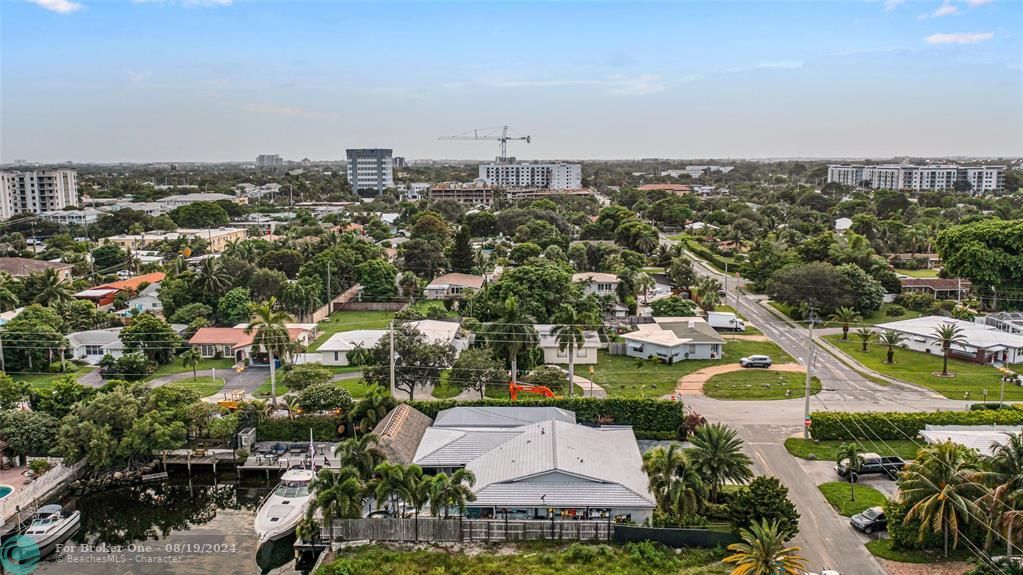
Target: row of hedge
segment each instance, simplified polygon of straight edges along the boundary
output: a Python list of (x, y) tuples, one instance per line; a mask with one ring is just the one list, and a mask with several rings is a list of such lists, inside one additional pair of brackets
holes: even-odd
[[(686, 246), (688, 250), (692, 252), (699, 257), (709, 262), (720, 271), (726, 270), (726, 261), (723, 257), (701, 244), (695, 241), (689, 241)], [(734, 270), (738, 269), (735, 263), (729, 263), (728, 265)]]
[(553, 399), (525, 399), (516, 401), (495, 399), (463, 401), (451, 400), (429, 401), (412, 401), (410, 405), (433, 419), (439, 411), (455, 407), (477, 406), (496, 407), (555, 407), (575, 412), (577, 422), (597, 424), (599, 418), (612, 419), (614, 424), (623, 425), (631, 425), (639, 438), (648, 438), (657, 439), (674, 436), (683, 421), (683, 411), (681, 403), (663, 400), (650, 399), (588, 398), (557, 398)]
[(310, 436), (310, 429), (312, 429), (314, 441), (334, 442), (340, 440), (342, 436), (338, 428), (344, 424), (342, 417), (319, 415), (301, 415), (291, 419), (269, 419), (259, 423), (256, 429), (256, 436), (258, 441), (308, 441)]
[(1003, 409), (998, 410), (917, 412), (906, 413), (898, 412), (815, 412), (812, 416), (811, 434), (814, 439), (823, 440), (873, 439), (892, 440), (913, 438), (928, 425), (1023, 425), (1023, 411)]

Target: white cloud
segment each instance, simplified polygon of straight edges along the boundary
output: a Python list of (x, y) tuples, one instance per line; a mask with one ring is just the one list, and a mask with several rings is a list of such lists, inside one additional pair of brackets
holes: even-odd
[(208, 7), (215, 7), (230, 6), (233, 2), (233, 0), (131, 0), (137, 4), (158, 3), (175, 4), (179, 4), (183, 6)]
[(945, 16), (952, 15), (959, 13), (958, 8), (954, 5), (948, 0), (945, 0), (931, 15), (931, 17), (936, 18)]
[(995, 0), (967, 0), (967, 5), (973, 8), (993, 3)]
[(905, 2), (905, 0), (885, 0), (884, 5), (884, 11), (892, 11)]
[(82, 8), (82, 4), (69, 0), (27, 0), (47, 10), (63, 14), (66, 14), (74, 12)]
[(989, 40), (993, 38), (994, 34), (990, 32), (973, 32), (969, 33), (940, 33), (927, 36), (924, 40), (929, 44), (935, 45), (956, 44), (975, 44)]
[(335, 119), (339, 116), (335, 113), (324, 113), (311, 110), (302, 107), (270, 104), (251, 104), (240, 107), (242, 111), (253, 113), (293, 118), (330, 119)]
[(757, 64), (755, 68), (778, 69), (795, 69), (804, 67), (804, 61), (795, 60), (778, 60), (774, 61), (764, 61)]

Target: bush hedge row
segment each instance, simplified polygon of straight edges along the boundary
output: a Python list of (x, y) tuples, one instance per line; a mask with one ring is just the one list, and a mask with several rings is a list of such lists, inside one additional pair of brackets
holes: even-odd
[[(726, 267), (726, 260), (722, 258), (722, 257), (696, 241), (691, 241), (686, 245), (687, 249), (703, 259), (714, 265), (718, 269), (723, 271)], [(733, 263), (732, 265), (733, 269), (736, 267)]]
[(873, 439), (891, 440), (913, 438), (928, 425), (1023, 425), (1023, 410), (997, 410), (917, 412), (908, 413), (894, 412), (815, 412), (812, 416), (811, 434), (814, 439), (824, 440)]
[(429, 401), (414, 401), (409, 404), (433, 419), (439, 411), (455, 407), (471, 406), (508, 407), (512, 406), (525, 407), (543, 406), (560, 408), (575, 412), (578, 423), (597, 423), (599, 418), (612, 418), (614, 424), (631, 425), (636, 433), (637, 437), (660, 438), (674, 436), (682, 422), (683, 411), (681, 403), (651, 399), (639, 399), (558, 398), (550, 399), (498, 400), (493, 399), (464, 401), (451, 400)]
[(314, 415), (304, 415), (291, 419), (276, 419), (263, 421), (257, 426), (256, 435), (258, 441), (308, 441), (312, 428), (314, 441), (339, 441), (342, 436), (337, 430), (344, 422), (342, 418), (334, 416)]

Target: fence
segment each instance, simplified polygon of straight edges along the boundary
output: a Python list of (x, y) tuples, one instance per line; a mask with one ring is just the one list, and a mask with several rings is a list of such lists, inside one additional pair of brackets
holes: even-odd
[(608, 342), (608, 354), (613, 356), (617, 356), (626, 355), (627, 349), (627, 344), (623, 342)]
[(729, 532), (713, 531), (706, 529), (664, 528), (654, 528), (634, 526), (617, 526), (614, 531), (613, 536), (615, 542), (620, 543), (639, 541), (652, 541), (676, 548), (685, 547), (711, 547), (726, 546), (740, 540), (735, 535)]
[(14, 492), (0, 500), (0, 518), (6, 523), (20, 511), (25, 514), (39, 499), (44, 498), (66, 481), (73, 479), (84, 465), (84, 460), (69, 467), (59, 463), (40, 477), (28, 485), (14, 487)]
[(333, 521), (333, 534), (328, 526), (321, 529), (321, 537), (328, 540), (332, 537), (337, 540), (348, 541), (361, 540), (395, 542), (429, 541), (434, 542), (497, 542), (539, 540), (596, 541), (612, 541), (615, 527), (613, 523), (602, 521), (558, 521), (534, 520), (469, 520), (430, 518), (411, 519), (387, 518), (369, 519), (339, 519)]
[(316, 323), (325, 319), (336, 309), (342, 308), (344, 305), (357, 296), (362, 288), (358, 283), (336, 297), (330, 302), (329, 302), (302, 320), (312, 323)]
[(347, 311), (400, 311), (408, 304), (404, 302), (375, 302), (349, 301), (340, 306), (341, 309)]

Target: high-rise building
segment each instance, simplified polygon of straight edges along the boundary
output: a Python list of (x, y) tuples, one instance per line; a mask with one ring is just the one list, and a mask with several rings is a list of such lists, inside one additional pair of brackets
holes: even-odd
[(256, 165), (261, 168), (268, 167), (278, 167), (283, 166), (283, 160), (279, 154), (263, 154), (258, 156), (257, 155)]
[(491, 163), (479, 165), (479, 177), (488, 184), (505, 188), (543, 188), (563, 190), (570, 189), (578, 189), (582, 187), (581, 165), (577, 164), (555, 163), (534, 164), (530, 163)]
[(830, 165), (828, 171), (828, 181), (850, 186), (861, 186), (876, 189), (890, 189), (923, 191), (955, 189), (957, 184), (969, 184), (968, 189), (974, 193), (983, 193), (1004, 191), (1006, 167), (1002, 166), (919, 165), (897, 164), (888, 165)]
[(60, 169), (56, 170), (10, 171), (0, 173), (0, 218), (8, 218), (17, 213), (41, 213), (62, 210), (68, 207), (79, 205), (77, 174), (74, 170)]
[(394, 187), (392, 149), (346, 149), (347, 159), (347, 174), (350, 185), (354, 191), (365, 190), (375, 190), (378, 194), (382, 193), (385, 189)]
[(407, 168), (407, 162), (405, 157), (401, 156), (397, 156), (393, 158), (393, 168), (397, 170), (402, 170)]

